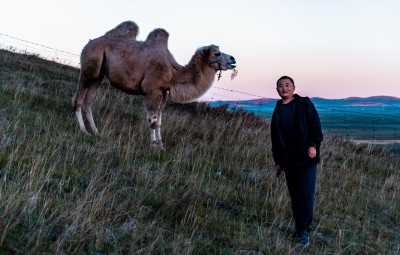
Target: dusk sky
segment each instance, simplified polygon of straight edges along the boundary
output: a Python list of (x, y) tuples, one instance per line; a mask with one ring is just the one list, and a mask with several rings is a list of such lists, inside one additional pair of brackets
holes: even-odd
[[(89, 40), (102, 35), (123, 21), (131, 20), (137, 23), (140, 29), (138, 40), (144, 40), (150, 31), (159, 27), (166, 29), (169, 33), (169, 49), (180, 64), (185, 65), (198, 47), (213, 44), (219, 45), (221, 51), (236, 57), (238, 74), (234, 81), (230, 80), (230, 71), (224, 72), (220, 81), (216, 82), (203, 99), (240, 100), (258, 98), (247, 94), (270, 98), (278, 98), (275, 88), (276, 80), (283, 75), (291, 76), (295, 80), (297, 93), (303, 96), (333, 98), (343, 98), (353, 96), (362, 97), (380, 95), (400, 97), (400, 0), (338, 0), (334, 1), (314, 0), (285, 0), (275, 1), (263, 0), (245, 1), (241, 0), (165, 1), (140, 1), (118, 0), (111, 1), (91, 0), (65, 0), (55, 1), (45, 0), (27, 1), (14, 0), (1, 3), (0, 33), (79, 55), (83, 47)], [(8, 38), (0, 35), (0, 46), (5, 47), (13, 41)], [(240, 91), (244, 93), (233, 93), (226, 90)]]

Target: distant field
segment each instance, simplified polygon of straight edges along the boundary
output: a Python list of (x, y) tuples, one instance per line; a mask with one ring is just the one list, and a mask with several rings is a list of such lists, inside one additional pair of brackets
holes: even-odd
[(400, 125), (399, 118), (393, 115), (372, 113), (364, 113), (345, 111), (341, 112), (337, 111), (332, 111), (320, 110), (319, 112), (322, 126), (325, 133), (337, 135), (350, 139), (357, 143), (366, 143), (377, 146), (383, 146), (392, 150), (400, 154)]
[[(378, 107), (367, 107), (363, 106), (357, 107), (348, 107), (324, 105), (316, 108), (319, 113), (323, 130), (325, 134), (336, 135), (349, 139), (357, 143), (364, 143), (375, 146), (382, 146), (400, 154), (400, 108), (395, 107), (383, 110)], [(273, 102), (266, 105), (256, 105), (252, 106), (246, 105), (242, 106), (239, 104), (229, 104), (230, 109), (240, 109), (254, 113), (267, 119), (271, 119), (275, 103)]]

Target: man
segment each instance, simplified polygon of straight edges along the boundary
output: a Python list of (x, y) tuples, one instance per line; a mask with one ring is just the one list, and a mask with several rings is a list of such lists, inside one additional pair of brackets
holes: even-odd
[(323, 138), (319, 116), (314, 105), (308, 97), (301, 97), (294, 93), (295, 89), (295, 85), (293, 79), (287, 76), (283, 76), (277, 80), (277, 91), (281, 99), (277, 103), (274, 110), (271, 123), (272, 152), (276, 167), (276, 175), (279, 177), (283, 171), (286, 177), (287, 184), (291, 199), (291, 204), (293, 216), (295, 223), (295, 229), (294, 236), (298, 238), (300, 243), (305, 246), (309, 245), (310, 235), (310, 226), (312, 222), (317, 170), (317, 165), (320, 159), (320, 145)]

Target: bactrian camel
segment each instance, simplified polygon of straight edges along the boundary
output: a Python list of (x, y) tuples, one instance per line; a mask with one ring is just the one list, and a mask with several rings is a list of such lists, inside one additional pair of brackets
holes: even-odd
[(168, 49), (168, 32), (160, 28), (156, 29), (149, 33), (145, 41), (137, 41), (138, 27), (133, 21), (127, 21), (122, 23), (102, 36), (92, 40), (84, 47), (81, 56), (81, 64), (79, 86), (73, 98), (74, 109), (81, 131), (87, 133), (82, 115), (82, 107), (94, 135), (99, 133), (92, 116), (92, 108), (98, 86), (105, 76), (111, 85), (120, 90), (133, 95), (143, 95), (145, 99), (145, 105), (147, 113), (147, 120), (150, 131), (150, 141), (152, 147), (163, 149), (163, 145), (160, 131), (162, 112), (168, 96), (172, 101), (181, 103), (190, 102), (201, 96), (211, 87), (217, 72), (235, 68), (235, 58), (220, 51), (218, 46), (213, 45), (202, 47), (196, 50), (188, 64), (184, 66), (178, 64)]

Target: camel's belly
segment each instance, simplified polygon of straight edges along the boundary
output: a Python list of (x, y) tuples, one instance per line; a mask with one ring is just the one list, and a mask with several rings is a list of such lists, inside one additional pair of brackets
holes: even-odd
[(114, 83), (110, 82), (112, 86), (126, 93), (134, 95), (142, 95), (144, 94), (140, 87), (141, 86), (128, 86)]

